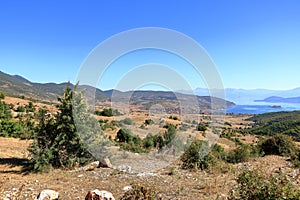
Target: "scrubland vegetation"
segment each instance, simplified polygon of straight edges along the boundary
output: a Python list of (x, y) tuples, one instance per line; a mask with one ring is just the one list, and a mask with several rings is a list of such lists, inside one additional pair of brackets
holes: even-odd
[[(74, 90), (67, 87), (62, 98), (59, 98), (56, 108), (57, 112), (50, 112), (45, 108), (38, 107), (30, 101), (25, 105), (6, 104), (3, 100), (6, 96), (0, 93), (0, 137), (12, 137), (33, 140), (28, 150), (29, 154), (29, 161), (24, 169), (33, 172), (48, 172), (52, 169), (62, 168), (64, 170), (73, 169), (95, 160), (81, 140), (78, 131), (83, 131), (94, 140), (93, 134), (100, 134), (113, 145), (117, 146), (123, 151), (145, 154), (155, 151), (159, 151), (165, 147), (175, 145), (184, 152), (175, 164), (186, 173), (193, 171), (204, 171), (208, 173), (218, 173), (222, 174), (231, 173), (233, 166), (239, 163), (245, 163), (251, 160), (270, 155), (276, 155), (284, 157), (290, 161), (295, 169), (300, 166), (300, 151), (298, 143), (300, 139), (300, 111), (288, 112), (270, 113), (248, 117), (246, 121), (233, 124), (227, 120), (219, 129), (214, 129), (209, 120), (197, 122), (189, 120), (182, 122), (180, 118), (174, 115), (167, 116), (165, 121), (161, 120), (162, 132), (158, 133), (149, 133), (144, 137), (133, 131), (129, 127), (138, 127), (146, 132), (148, 127), (157, 125), (149, 116), (140, 123), (135, 122), (132, 118), (125, 116), (119, 120), (109, 120), (114, 116), (122, 116), (122, 113), (111, 108), (105, 108), (101, 110), (96, 110), (95, 115), (90, 114), (80, 94), (75, 94)], [(269, 176), (258, 170), (245, 169), (239, 172), (236, 177), (236, 183), (228, 195), (228, 199), (300, 199), (299, 186), (292, 181), (282, 172)], [(149, 185), (135, 184), (132, 190), (125, 193), (121, 199), (161, 199), (157, 191)], [(219, 137), (234, 144), (234, 148), (225, 149), (221, 143), (211, 146), (207, 140), (195, 137), (183, 142), (178, 139), (178, 132), (191, 133), (198, 133), (203, 136), (218, 133)], [(75, 126), (76, 116), (93, 126)], [(250, 135), (258, 140), (244, 142), (243, 137)], [(73, 105), (80, 109), (79, 115), (73, 115)], [(115, 131), (114, 137), (105, 135), (106, 130)], [(176, 121), (176, 123), (167, 123), (167, 120)], [(108, 118), (95, 119), (99, 116)], [(172, 171), (168, 174), (172, 175), (176, 172)]]

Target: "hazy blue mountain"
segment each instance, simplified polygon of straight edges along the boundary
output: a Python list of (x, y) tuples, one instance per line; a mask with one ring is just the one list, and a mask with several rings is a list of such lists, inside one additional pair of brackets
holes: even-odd
[(293, 97), (285, 98), (277, 96), (273, 96), (266, 98), (262, 100), (256, 100), (256, 102), (262, 102), (277, 103), (300, 103), (300, 97)]
[[(278, 90), (258, 89), (254, 89), (250, 90), (244, 89), (239, 89), (227, 88), (223, 90), (225, 91), (219, 90), (213, 90), (210, 92), (216, 95), (214, 96), (220, 97), (220, 93), (221, 94), (225, 92), (225, 99), (233, 102), (240, 105), (253, 104), (255, 104), (256, 100), (261, 100), (265, 99), (269, 97), (276, 96), (284, 98), (291, 98), (300, 96), (300, 87), (290, 90)], [(179, 92), (187, 94), (193, 94), (201, 96), (205, 96), (210, 94), (209, 90), (204, 88), (198, 88), (193, 91), (189, 91), (183, 90), (177, 92)]]

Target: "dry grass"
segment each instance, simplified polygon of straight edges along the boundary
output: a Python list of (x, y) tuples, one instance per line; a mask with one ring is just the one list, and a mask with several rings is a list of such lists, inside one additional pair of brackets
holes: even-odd
[[(25, 174), (21, 172), (24, 162), (28, 155), (27, 148), (31, 141), (8, 138), (0, 138), (0, 200), (9, 194), (14, 199), (33, 199), (42, 189), (53, 189), (57, 191), (61, 194), (61, 199), (84, 199), (87, 192), (92, 189), (96, 189), (107, 190), (113, 193), (116, 199), (121, 197), (125, 192), (121, 188), (136, 183), (144, 183), (158, 190), (163, 199), (225, 199), (230, 190), (236, 183), (235, 178), (244, 168), (259, 169), (264, 171), (269, 174), (276, 173), (279, 169), (283, 170), (287, 173), (297, 173), (287, 158), (276, 156), (269, 156), (253, 159), (248, 162), (234, 165), (229, 165), (209, 173), (204, 171), (190, 171), (182, 170), (177, 162), (148, 174), (126, 173), (122, 173), (115, 169), (95, 169), (91, 171), (75, 170), (53, 170), (46, 174)], [(135, 134), (139, 134), (142, 138), (148, 133), (156, 134), (163, 129), (158, 123), (163, 120), (166, 123), (178, 124), (183, 123), (180, 121), (167, 119), (171, 115), (165, 114), (152, 115), (145, 111), (141, 111), (137, 108), (129, 114), (116, 117), (100, 117), (98, 118), (118, 121), (128, 117), (134, 120), (135, 125), (125, 125)], [(185, 122), (197, 119), (207, 121), (206, 116), (188, 115), (182, 117), (183, 122), (189, 125), (187, 129), (181, 133), (186, 136), (191, 135), (199, 139), (204, 139), (204, 134), (196, 130), (195, 124)], [(225, 121), (229, 122), (235, 128), (244, 128), (252, 124), (247, 121), (243, 121), (249, 116), (226, 116)], [(234, 142), (224, 138), (220, 138), (217, 143), (224, 147), (226, 151), (236, 148)], [(143, 163), (147, 166), (142, 157), (131, 153), (128, 157), (128, 163)], [(23, 104), (28, 104), (27, 100), (5, 97), (6, 103)], [(245, 143), (253, 143), (257, 139), (253, 136), (240, 136), (241, 141)], [(155, 121), (154, 125), (146, 126), (146, 130), (139, 127), (145, 120), (150, 118)], [(108, 135), (114, 136), (118, 130), (108, 129), (104, 132)], [(210, 129), (205, 133), (210, 135), (211, 131)], [(104, 106), (108, 106), (107, 102)], [(222, 121), (222, 117), (218, 118)]]

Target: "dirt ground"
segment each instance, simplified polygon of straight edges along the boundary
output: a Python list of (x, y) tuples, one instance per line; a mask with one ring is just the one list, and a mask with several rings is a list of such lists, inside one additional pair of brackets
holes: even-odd
[(134, 183), (144, 183), (158, 190), (164, 199), (225, 199), (232, 188), (236, 183), (235, 178), (239, 172), (246, 168), (260, 169), (268, 173), (274, 173), (280, 168), (289, 173), (299, 173), (299, 170), (293, 168), (286, 158), (277, 156), (269, 156), (253, 159), (246, 163), (231, 165), (224, 170), (211, 173), (200, 171), (190, 171), (182, 170), (177, 163), (156, 171), (143, 173), (123, 172), (116, 169), (112, 169), (96, 168), (92, 170), (84, 170), (87, 168), (79, 168), (75, 170), (53, 170), (48, 173), (40, 174), (28, 173), (20, 172), (28, 156), (26, 149), (31, 142), (9, 138), (0, 138), (0, 199), (4, 199), (7, 195), (12, 199), (16, 199), (20, 200), (27, 199), (34, 199), (39, 192), (44, 189), (52, 189), (60, 192), (60, 199), (83, 199), (88, 191), (94, 189), (107, 190), (113, 193), (116, 199), (120, 198), (125, 192), (123, 188)]
[[(83, 199), (88, 191), (94, 189), (111, 191), (116, 199), (120, 198), (125, 192), (122, 188), (137, 183), (144, 183), (156, 189), (160, 194), (163, 199), (226, 199), (229, 193), (236, 184), (236, 177), (244, 168), (258, 169), (263, 171), (268, 174), (275, 173), (280, 169), (294, 177), (294, 182), (299, 185), (299, 169), (295, 169), (290, 162), (286, 158), (277, 156), (267, 156), (253, 159), (246, 163), (242, 163), (234, 165), (229, 164), (223, 168), (209, 173), (205, 171), (192, 171), (182, 170), (176, 161), (168, 166), (155, 170), (149, 170), (142, 173), (131, 171), (121, 170), (115, 165), (115, 169), (93, 168), (81, 168), (69, 170), (52, 170), (48, 173), (39, 174), (23, 172), (22, 169), (26, 164), (28, 160), (28, 153), (27, 149), (31, 142), (30, 140), (22, 140), (10, 138), (0, 138), (0, 199), (4, 199), (7, 197), (12, 200), (34, 199), (42, 189), (52, 189), (58, 191), (62, 200), (79, 200)], [(143, 112), (135, 112), (132, 114), (109, 119), (109, 121), (114, 120), (121, 120), (127, 117), (132, 118), (136, 125), (128, 125), (127, 128), (131, 129), (134, 133), (139, 132), (141, 137), (145, 137), (147, 133), (151, 132), (155, 134), (162, 128), (157, 123), (163, 120), (166, 122), (176, 124), (184, 123), (188, 124), (188, 129), (183, 133), (190, 134), (194, 134), (195, 137), (203, 139), (202, 133), (195, 131), (196, 128), (192, 121), (199, 118), (192, 115), (187, 117), (181, 121), (167, 119), (170, 115), (157, 115), (153, 116)], [(226, 121), (230, 123), (233, 128), (244, 128), (251, 126), (251, 122), (245, 121), (248, 116), (226, 116)], [(235, 143), (225, 138), (219, 138), (218, 143), (228, 151), (236, 148)], [(16, 105), (27, 104), (29, 101), (5, 97), (6, 103), (13, 103)], [(243, 136), (239, 139), (245, 143), (255, 143), (256, 138), (252, 136)], [(150, 118), (156, 122), (154, 125), (147, 126), (144, 130), (140, 128), (144, 121)], [(140, 156), (132, 157), (131, 161), (144, 163)], [(115, 135), (117, 130), (109, 130), (103, 131), (108, 135)], [(53, 106), (49, 106), (50, 111), (56, 111)], [(205, 121), (207, 116), (203, 116), (200, 120)], [(104, 116), (100, 119), (107, 119)], [(42, 104), (37, 107), (44, 106)]]

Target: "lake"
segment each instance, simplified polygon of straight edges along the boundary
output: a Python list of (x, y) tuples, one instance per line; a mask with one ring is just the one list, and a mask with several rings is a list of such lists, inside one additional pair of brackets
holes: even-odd
[[(273, 112), (288, 111), (300, 110), (300, 104), (290, 104), (286, 103), (276, 104), (260, 103), (262, 104), (241, 105), (237, 105), (226, 110), (226, 113), (241, 114), (260, 114), (269, 112)], [(281, 106), (279, 107), (272, 107), (274, 106)]]

